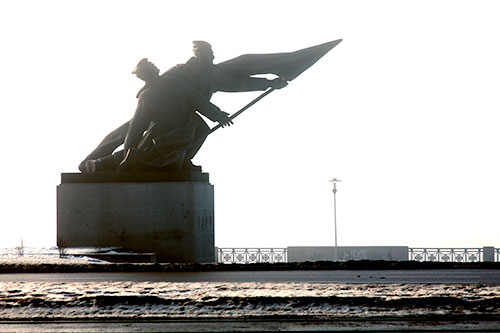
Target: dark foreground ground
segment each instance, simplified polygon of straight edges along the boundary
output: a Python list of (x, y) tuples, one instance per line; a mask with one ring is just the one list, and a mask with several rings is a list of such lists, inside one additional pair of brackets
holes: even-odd
[(419, 270), (291, 270), (220, 271), (160, 272), (150, 272), (146, 271), (132, 272), (67, 272), (63, 274), (59, 273), (6, 273), (0, 274), (0, 282), (38, 282), (69, 283), (130, 282), (139, 283), (145, 282), (172, 283), (303, 283), (326, 284), (467, 284), (490, 286), (500, 286), (500, 269), (421, 269)]
[(500, 270), (500, 262), (478, 262), (472, 263), (438, 262), (394, 261), (380, 261), (361, 260), (357, 261), (335, 262), (326, 261), (310, 262), (286, 263), (266, 263), (244, 264), (185, 264), (119, 263), (73, 263), (67, 264), (61, 263), (37, 264), (21, 263), (0, 263), (0, 273), (59, 273), (82, 272), (203, 272), (224, 271), (222, 272), (235, 271), (239, 272), (246, 271), (275, 271), (332, 270), (423, 270), (446, 269), (477, 269)]
[(271, 331), (354, 331), (389, 332), (399, 331), (500, 332), (500, 263), (441, 263), (354, 261), (350, 262), (331, 262), (239, 265), (153, 264), (111, 264), (101, 263), (79, 264), (0, 264), (0, 332), (202, 332), (211, 331), (220, 332), (239, 331), (248, 332)]

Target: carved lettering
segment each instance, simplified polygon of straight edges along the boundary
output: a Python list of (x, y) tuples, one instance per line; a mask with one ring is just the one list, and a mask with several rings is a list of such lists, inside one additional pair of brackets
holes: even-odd
[(211, 227), (213, 226), (213, 221), (212, 216), (197, 216), (197, 223), (196, 221), (197, 226), (202, 228)]

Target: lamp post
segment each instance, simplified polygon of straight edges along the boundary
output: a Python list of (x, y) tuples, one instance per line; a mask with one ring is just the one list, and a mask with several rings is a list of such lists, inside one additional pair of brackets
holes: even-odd
[(333, 183), (334, 204), (334, 213), (335, 233), (335, 258), (336, 262), (338, 260), (338, 256), (337, 237), (337, 227), (336, 208), (336, 191), (337, 193), (336, 183), (342, 181), (336, 178), (334, 178), (329, 181)]

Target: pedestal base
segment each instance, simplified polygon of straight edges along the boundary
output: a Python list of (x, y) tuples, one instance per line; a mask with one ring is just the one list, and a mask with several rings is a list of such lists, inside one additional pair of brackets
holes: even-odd
[(118, 247), (137, 252), (154, 252), (159, 262), (195, 263), (215, 262), (214, 241), (214, 203), (213, 186), (208, 181), (208, 175), (199, 173), (192, 176), (184, 175), (182, 181), (175, 181), (180, 178), (167, 173), (163, 175), (139, 174), (130, 175), (117, 173), (108, 173), (108, 178), (102, 174), (93, 175), (83, 174), (62, 174), (62, 182), (57, 188), (57, 246), (62, 247)]

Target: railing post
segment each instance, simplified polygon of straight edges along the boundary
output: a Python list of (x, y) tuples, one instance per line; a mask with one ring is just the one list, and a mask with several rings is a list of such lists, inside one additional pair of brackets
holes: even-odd
[(483, 261), (486, 262), (494, 262), (495, 260), (494, 256), (495, 252), (495, 248), (490, 246), (484, 246), (483, 249)]

